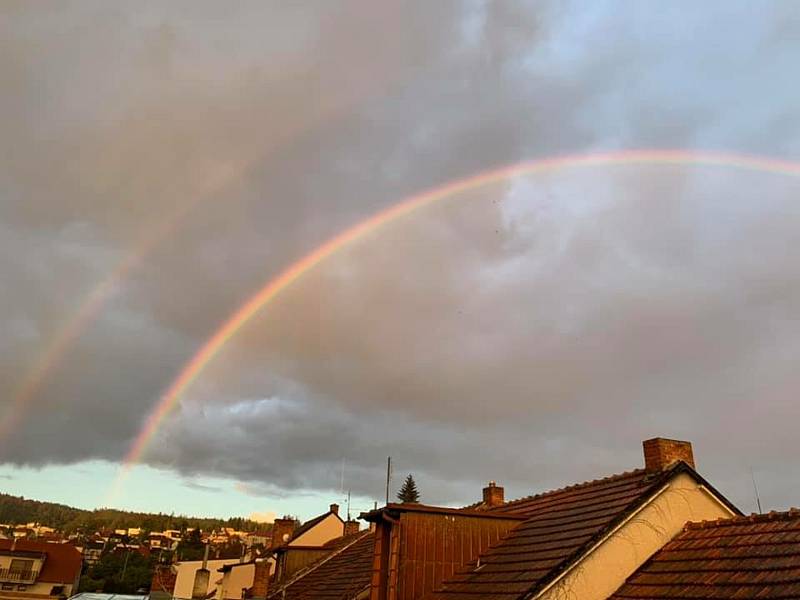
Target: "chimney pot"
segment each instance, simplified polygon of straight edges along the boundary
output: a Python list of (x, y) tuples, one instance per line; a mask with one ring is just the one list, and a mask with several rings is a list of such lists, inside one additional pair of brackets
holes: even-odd
[(330, 505), (330, 512), (336, 515), (338, 515), (339, 511), (339, 505), (335, 503), (334, 503)]
[(497, 486), (495, 481), (489, 481), (488, 486), (483, 489), (483, 504), (489, 507), (493, 507), (501, 505), (504, 503), (504, 488), (500, 486)]
[(659, 472), (665, 470), (678, 461), (683, 461), (693, 468), (695, 468), (692, 446), (690, 442), (657, 437), (643, 441), (643, 447), (645, 463), (645, 469), (649, 472)]

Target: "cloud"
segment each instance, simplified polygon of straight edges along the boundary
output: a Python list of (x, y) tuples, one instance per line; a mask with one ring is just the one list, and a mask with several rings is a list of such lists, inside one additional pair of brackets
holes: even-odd
[(265, 511), (263, 512), (253, 512), (247, 517), (252, 521), (260, 523), (273, 523), (277, 516), (275, 512), (269, 511)]
[(183, 482), (184, 487), (186, 487), (192, 490), (204, 492), (218, 493), (224, 490), (220, 488), (215, 486), (211, 486), (203, 484), (193, 481), (188, 480)]
[[(787, 76), (798, 59), (785, 6), (768, 12), (722, 2), (687, 12), (684, 6), (638, 5), (622, 13), (605, 3), (496, 4), (479, 2), (393, 3), (348, 2), (335, 10), (311, 3), (274, 8), (193, 3), (190, 16), (178, 7), (121, 8), (89, 3), (63, 10), (24, 4), (3, 7), (0, 78), (13, 84), (0, 100), (0, 320), (0, 399), (7, 408), (20, 380), (95, 286), (133, 251), (142, 254), (108, 302), (44, 380), (20, 427), (4, 442), (2, 459), (18, 466), (122, 458), (171, 379), (227, 316), (270, 277), (345, 227), (424, 189), (523, 159), (640, 146), (725, 149), (793, 158), (799, 152), (798, 90)], [(464, 503), (476, 500), (485, 479), (506, 482), (509, 496), (637, 466), (640, 440), (658, 433), (694, 439), (701, 470), (736, 499), (750, 500), (748, 461), (763, 470), (758, 486), (776, 507), (793, 502), (779, 472), (792, 472), (797, 307), (797, 179), (727, 169), (681, 166), (570, 169), (507, 182), (456, 196), (374, 232), (304, 276), (244, 329), (195, 381), (146, 454), (149, 463), (176, 470), (193, 487), (203, 475), (237, 478), (236, 493), (285, 497), (342, 489), (382, 499), (385, 457), (393, 456), (399, 474), (413, 471), (425, 501)]]

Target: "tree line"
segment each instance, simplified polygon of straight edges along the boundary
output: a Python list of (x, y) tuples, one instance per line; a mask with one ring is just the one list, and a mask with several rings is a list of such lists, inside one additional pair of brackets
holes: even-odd
[(61, 504), (36, 500), (0, 493), (0, 522), (14, 525), (34, 522), (68, 533), (83, 532), (90, 533), (101, 530), (131, 528), (141, 528), (144, 532), (198, 528), (205, 531), (227, 527), (242, 531), (253, 531), (265, 529), (265, 525), (240, 517), (235, 517), (226, 519), (202, 518), (171, 514), (134, 512), (107, 508), (88, 510), (80, 509)]

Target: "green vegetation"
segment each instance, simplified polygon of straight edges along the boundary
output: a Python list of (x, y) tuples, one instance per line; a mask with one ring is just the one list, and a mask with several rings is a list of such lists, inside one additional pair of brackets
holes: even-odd
[(137, 527), (146, 532), (173, 529), (182, 531), (191, 528), (199, 528), (205, 531), (227, 527), (243, 531), (253, 531), (266, 528), (263, 524), (237, 517), (225, 519), (201, 518), (161, 514), (130, 512), (106, 508), (96, 509), (92, 511), (74, 508), (61, 504), (38, 501), (0, 493), (0, 522), (10, 524), (22, 524), (34, 522), (61, 530), (66, 533), (81, 532), (92, 533), (96, 531)]
[(134, 594), (140, 590), (149, 590), (153, 573), (155, 562), (154, 558), (147, 558), (135, 551), (126, 552), (109, 552), (103, 555), (97, 563), (88, 568), (80, 580), (79, 591), (84, 592), (97, 592), (127, 594)]
[(397, 498), (403, 503), (419, 503), (419, 493), (412, 475), (410, 473), (405, 480), (403, 485), (397, 495)]

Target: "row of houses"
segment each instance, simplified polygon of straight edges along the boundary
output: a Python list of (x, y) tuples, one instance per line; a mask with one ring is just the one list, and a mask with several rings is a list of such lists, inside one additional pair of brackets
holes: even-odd
[(331, 504), (327, 511), (302, 524), (296, 518), (287, 516), (275, 520), (265, 551), (251, 552), (239, 559), (216, 560), (207, 558), (202, 561), (182, 561), (169, 565), (159, 565), (154, 572), (150, 595), (153, 600), (167, 600), (171, 598), (214, 598), (219, 599), (252, 597), (253, 591), (263, 590), (260, 597), (264, 597), (270, 580), (281, 580), (290, 577), (328, 555), (342, 541), (359, 532), (360, 526), (358, 521), (341, 519), (338, 504)]
[(24, 539), (47, 538), (57, 535), (56, 529), (41, 524), (36, 522), (30, 522), (26, 524), (14, 524), (0, 523), (0, 539), (7, 539), (20, 538)]
[[(800, 598), (800, 511), (746, 516), (696, 470), (691, 443), (656, 437), (643, 442), (644, 467), (515, 500), (505, 500), (503, 487), (490, 481), (478, 502), (463, 509), (412, 504), (390, 504), (359, 516), (369, 526), (362, 531), (337, 519), (338, 536), (326, 540), (333, 527), (322, 533), (321, 523), (334, 523), (330, 514), (322, 515), (299, 530), (284, 530), (266, 558), (219, 567), (212, 578), (216, 583), (212, 593), (208, 587), (194, 589), (192, 596), (233, 600), (247, 597), (274, 600), (560, 600), (568, 597), (584, 600), (620, 600), (764, 598)], [(176, 597), (190, 597), (188, 588), (174, 591)]]
[[(800, 510), (746, 516), (696, 470), (691, 443), (660, 438), (644, 441), (644, 467), (519, 499), (506, 500), (502, 486), (490, 481), (475, 504), (459, 508), (393, 503), (359, 515), (366, 528), (355, 521), (341, 519), (337, 505), (302, 525), (292, 518), (275, 520), (270, 548), (247, 559), (221, 561), (209, 560), (162, 565), (154, 573), (151, 600), (178, 598), (237, 600), (248, 598), (275, 600), (553, 600), (567, 598), (594, 600), (716, 600), (732, 598), (800, 598)], [(66, 598), (75, 591), (81, 569), (81, 555), (74, 546), (21, 539), (0, 540), (0, 599)]]

